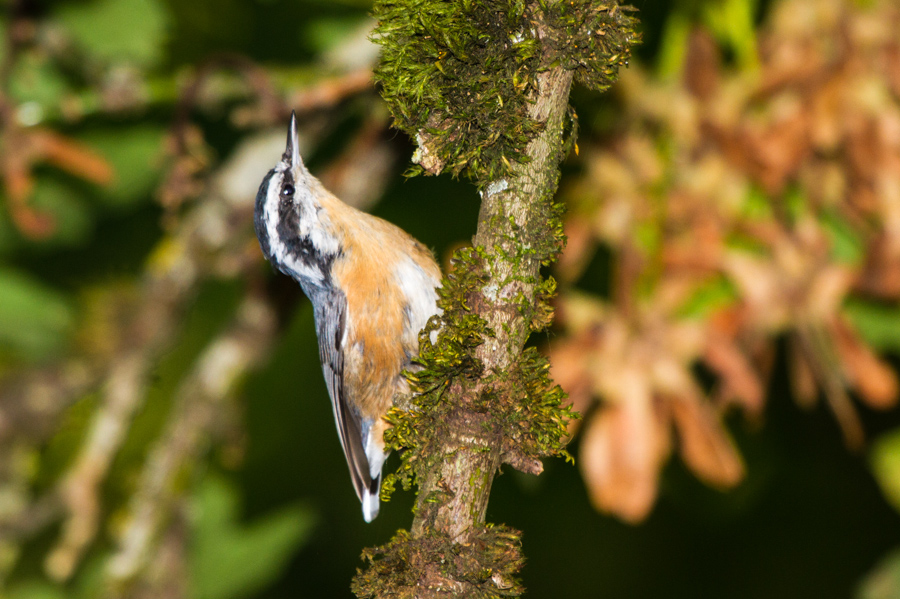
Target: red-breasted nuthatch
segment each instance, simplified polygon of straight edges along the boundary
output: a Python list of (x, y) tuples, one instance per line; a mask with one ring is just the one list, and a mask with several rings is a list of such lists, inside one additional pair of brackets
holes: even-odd
[(299, 156), (296, 117), (292, 113), (285, 151), (280, 162), (264, 177), (255, 200), (255, 227), (264, 256), (280, 271), (296, 279), (313, 305), (320, 358), (341, 442), (365, 519), (368, 523), (378, 515), (382, 464), (386, 457), (383, 438), (387, 423), (382, 419), (397, 395), (409, 392), (402, 372), (418, 353), (418, 334), (430, 317), (438, 312), (436, 287), (440, 285), (441, 273), (430, 251), (404, 231), (390, 223), (344, 204), (309, 173)]

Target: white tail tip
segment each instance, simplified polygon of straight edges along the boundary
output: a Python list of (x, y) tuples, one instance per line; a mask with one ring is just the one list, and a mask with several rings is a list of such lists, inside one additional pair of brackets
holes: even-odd
[(364, 520), (368, 523), (375, 519), (379, 512), (380, 506), (379, 493), (371, 494), (368, 490), (364, 490), (362, 501), (362, 508)]

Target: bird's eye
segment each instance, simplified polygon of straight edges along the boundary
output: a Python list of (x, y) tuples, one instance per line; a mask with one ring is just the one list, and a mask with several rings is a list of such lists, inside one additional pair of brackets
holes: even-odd
[(293, 196), (295, 191), (294, 185), (289, 184), (285, 184), (281, 190), (281, 194), (282, 198), (289, 198)]

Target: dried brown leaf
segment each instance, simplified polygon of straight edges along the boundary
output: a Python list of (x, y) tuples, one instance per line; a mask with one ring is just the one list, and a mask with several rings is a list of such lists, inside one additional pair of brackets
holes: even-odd
[(762, 410), (765, 397), (765, 391), (764, 384), (758, 372), (732, 338), (711, 331), (706, 338), (706, 345), (703, 357), (704, 361), (721, 379), (722, 393), (727, 400), (736, 401), (746, 410), (753, 415), (759, 415)]
[[(592, 380), (588, 367), (587, 360), (592, 347), (584, 335), (558, 343), (552, 345), (549, 352), (551, 378), (567, 393), (575, 410), (585, 412), (592, 402)], [(570, 422), (577, 422), (576, 418)]]
[(790, 372), (790, 382), (794, 398), (798, 405), (806, 409), (810, 409), (816, 404), (818, 389), (815, 376), (804, 354), (796, 336), (791, 336), (788, 340), (788, 356)]
[(649, 399), (645, 397), (640, 400), (610, 404), (603, 407), (586, 423), (579, 462), (593, 504), (599, 510), (612, 513), (629, 522), (635, 523), (644, 519), (650, 511), (657, 495), (659, 470), (669, 451), (669, 435), (667, 426), (662, 425)]
[(783, 285), (776, 267), (767, 261), (740, 251), (732, 250), (726, 252), (722, 264), (723, 269), (738, 288), (739, 294), (744, 300), (750, 321), (756, 326), (765, 329), (778, 329), (790, 321), (790, 307), (786, 302)]
[(865, 436), (860, 418), (847, 392), (847, 380), (843, 373), (840, 358), (836, 350), (833, 336), (826, 325), (801, 321), (794, 326), (793, 334), (803, 355), (824, 395), (841, 429), (847, 447), (854, 450), (861, 449)]
[(596, 240), (586, 217), (579, 215), (574, 215), (565, 222), (565, 232), (567, 239), (566, 246), (560, 257), (556, 271), (558, 280), (563, 283), (575, 281), (581, 276), (594, 253), (596, 248)]
[(833, 328), (833, 335), (836, 349), (850, 384), (859, 394), (860, 398), (871, 407), (879, 409), (888, 409), (897, 405), (898, 393), (898, 384), (897, 375), (891, 367), (879, 358), (874, 353), (845, 322), (837, 320)]
[(856, 277), (856, 270), (840, 265), (830, 265), (821, 269), (812, 280), (806, 293), (808, 300), (803, 312), (805, 317), (809, 317), (822, 321), (827, 321), (835, 318), (853, 284)]
[[(891, 299), (900, 297), (900, 251), (894, 251), (891, 247), (892, 241), (885, 231), (873, 239), (866, 255), (866, 262), (857, 282), (858, 291), (884, 299)], [(900, 235), (896, 241), (900, 243)]]
[(900, 97), (900, 42), (895, 40), (886, 47), (883, 56), (885, 72), (888, 81), (891, 87), (892, 92), (895, 96)]
[(715, 40), (710, 33), (700, 28), (695, 28), (690, 35), (684, 69), (684, 83), (687, 89), (696, 97), (701, 100), (707, 100), (716, 92), (720, 82), (721, 61), (719, 48)]
[(803, 160), (810, 154), (812, 144), (810, 139), (808, 118), (802, 106), (798, 104), (785, 110), (778, 120), (765, 128), (745, 126), (739, 137), (738, 143), (745, 148), (749, 155), (750, 169), (747, 173), (758, 181), (769, 194), (776, 195), (782, 192), (789, 179), (794, 176)]
[(714, 486), (725, 488), (734, 486), (744, 478), (745, 470), (743, 462), (729, 435), (708, 403), (695, 396), (674, 397), (669, 403), (679, 437), (681, 455), (688, 467), (701, 479)]

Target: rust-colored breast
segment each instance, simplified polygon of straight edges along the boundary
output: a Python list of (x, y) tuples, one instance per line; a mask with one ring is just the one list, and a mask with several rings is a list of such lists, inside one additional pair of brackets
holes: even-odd
[[(378, 418), (386, 413), (395, 395), (403, 390), (400, 374), (409, 356), (417, 351), (418, 347), (408, 347), (411, 337), (405, 334), (406, 322), (406, 298), (397, 282), (396, 265), (412, 255), (417, 262), (422, 259), (419, 253), (424, 252), (430, 257), (425, 248), (398, 227), (366, 214), (353, 214), (352, 229), (342, 233), (344, 244), (342, 256), (336, 260), (332, 273), (346, 296), (347, 306), (346, 330), (344, 340), (344, 388), (349, 402), (359, 408), (365, 418)], [(332, 212), (332, 225), (337, 228), (350, 227), (343, 214)]]

